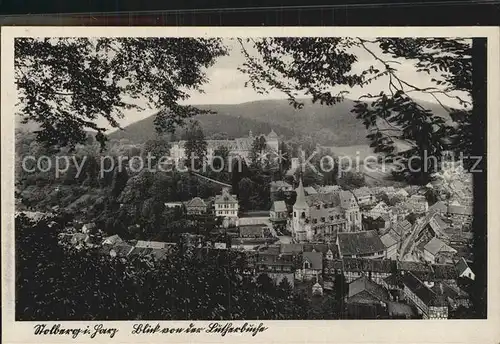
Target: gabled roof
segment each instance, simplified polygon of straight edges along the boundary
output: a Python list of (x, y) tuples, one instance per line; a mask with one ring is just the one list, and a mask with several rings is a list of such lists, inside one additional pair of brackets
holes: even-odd
[(467, 263), (463, 257), (461, 257), (457, 263), (456, 266), (457, 272), (458, 270), (459, 275), (463, 274), (469, 267)]
[(406, 197), (410, 195), (409, 194), (405, 189), (401, 189), (397, 191), (396, 194)]
[(231, 195), (227, 190), (223, 190), (222, 195), (216, 195), (215, 198), (214, 203), (221, 204), (234, 203), (238, 203), (237, 196), (235, 195)]
[(286, 203), (283, 201), (274, 201), (272, 206), (271, 211), (278, 212), (287, 212), (287, 210)]
[(446, 204), (442, 201), (439, 201), (433, 204), (433, 205), (429, 207), (429, 212), (435, 211), (446, 212), (448, 208)]
[(129, 255), (134, 248), (134, 247), (128, 244), (124, 243), (120, 243), (120, 244), (115, 245), (111, 248), (110, 252), (112, 249), (116, 254), (117, 257), (125, 257)]
[(334, 245), (325, 244), (321, 243), (317, 244), (307, 243), (303, 245), (303, 251), (306, 252), (314, 252), (312, 251), (319, 252), (326, 254), (330, 249), (335, 256), (336, 250), (336, 249)]
[(386, 233), (380, 237), (380, 239), (386, 248), (388, 248), (398, 244), (398, 242), (390, 233)]
[(347, 191), (343, 190), (339, 192), (340, 204), (343, 208), (349, 207), (354, 198), (354, 195), (349, 191)]
[(449, 264), (435, 264), (431, 265), (432, 269), (433, 269), (432, 280), (454, 280), (458, 278), (459, 276), (456, 266)]
[(138, 240), (135, 246), (135, 247), (139, 248), (143, 248), (160, 249), (166, 248), (171, 245), (165, 242), (151, 241), (146, 241)]
[(305, 187), (304, 190), (306, 194), (307, 195), (311, 195), (319, 193), (311, 186), (307, 186), (309, 187)]
[(123, 240), (116, 234), (105, 238), (103, 241), (103, 242), (107, 242), (108, 244), (112, 244), (112, 245), (123, 242)]
[(322, 193), (310, 194), (305, 197), (306, 201), (307, 204), (311, 207), (317, 205), (322, 205), (324, 204), (331, 205), (334, 207), (339, 205), (340, 203), (339, 193), (338, 192), (335, 192), (331, 193)]
[(424, 246), (424, 250), (427, 251), (433, 255), (435, 255), (440, 252), (446, 251), (447, 252), (452, 252), (456, 253), (456, 250), (452, 248), (447, 245), (441, 240), (435, 237), (434, 237)]
[(331, 193), (336, 192), (341, 190), (341, 187), (337, 185), (324, 185), (326, 186), (322, 186), (318, 188), (317, 189), (318, 193)]
[(430, 305), (436, 297), (437, 295), (413, 274), (408, 272), (403, 275), (401, 279), (403, 284), (410, 290), (426, 305)]
[(360, 198), (359, 197), (371, 196), (372, 194), (371, 190), (367, 187), (362, 187), (360, 188), (354, 189), (353, 191), (356, 196), (356, 197)]
[(351, 232), (341, 233), (337, 233), (340, 252), (343, 255), (352, 255), (369, 254), (384, 251), (385, 247), (381, 240), (376, 231), (371, 231)]
[(199, 197), (195, 197), (187, 202), (186, 201), (186, 206), (189, 207), (206, 207), (206, 204), (204, 200)]
[(240, 235), (243, 236), (257, 236), (262, 237), (263, 235), (263, 226), (261, 225), (250, 225), (246, 226), (241, 226), (239, 227)]
[(292, 243), (288, 244), (281, 244), (280, 247), (280, 252), (283, 253), (287, 254), (288, 253), (302, 253), (304, 249), (304, 245), (303, 244), (295, 243)]
[(395, 271), (395, 261), (389, 260), (380, 260), (357, 258), (343, 258), (343, 269), (347, 272), (365, 272), (390, 273)]
[(349, 284), (349, 288), (348, 297), (350, 298), (364, 291), (365, 291), (378, 300), (384, 302), (389, 300), (389, 296), (387, 291), (381, 286), (374, 282), (370, 280), (365, 276), (363, 276), (353, 281)]
[(389, 209), (387, 205), (384, 201), (381, 201), (375, 205), (372, 209), (372, 211), (374, 210), (387, 211)]
[(272, 181), (270, 184), (272, 188), (290, 188), (293, 186), (288, 183), (285, 181), (280, 180), (276, 181)]
[(390, 215), (388, 213), (384, 213), (380, 215), (377, 219), (381, 219), (382, 220), (385, 222), (390, 222), (391, 220)]
[(397, 223), (395, 232), (400, 235), (404, 234), (410, 231), (412, 227), (411, 223), (407, 220), (403, 220), (405, 221), (399, 222)]
[(448, 284), (449, 283), (446, 283), (440, 282), (433, 285), (432, 289), (437, 295), (441, 295), (451, 299), (454, 300), (468, 298), (468, 293), (464, 291), (457, 286)]
[(159, 260), (164, 259), (167, 257), (170, 252), (170, 250), (166, 248), (162, 248), (164, 249), (153, 249), (151, 253), (151, 254), (154, 258)]
[(304, 261), (308, 260), (311, 265), (311, 269), (317, 270), (321, 270), (323, 269), (323, 265), (322, 263), (323, 259), (322, 254), (321, 252), (303, 252), (302, 256)]
[(449, 205), (448, 208), (448, 213), (455, 215), (467, 215), (471, 216), (473, 215), (473, 211), (472, 207), (468, 206), (454, 205)]
[(153, 252), (153, 248), (139, 247), (133, 247), (133, 248), (128, 254), (128, 256), (138, 256), (142, 257), (150, 254)]
[[(434, 231), (441, 236), (447, 236), (447, 235), (444, 230), (450, 227), (450, 225), (444, 221), (439, 213), (435, 213), (429, 220), (429, 224)], [(430, 220), (435, 220), (433, 221)]]

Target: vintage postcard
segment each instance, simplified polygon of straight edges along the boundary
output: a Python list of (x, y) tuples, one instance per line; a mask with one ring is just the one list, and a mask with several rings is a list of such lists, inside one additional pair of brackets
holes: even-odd
[(4, 343), (172, 342), (401, 343), (498, 343), (500, 339), (498, 178), (499, 172), (499, 29), (486, 27), (426, 28), (242, 27), (238, 28), (136, 27), (3, 27), (1, 36), (2, 76), (2, 314)]

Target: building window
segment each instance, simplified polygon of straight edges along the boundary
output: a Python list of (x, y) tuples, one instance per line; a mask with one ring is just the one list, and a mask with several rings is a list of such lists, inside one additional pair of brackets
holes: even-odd
[(304, 264), (304, 269), (310, 269), (310, 263), (307, 261), (305, 261)]
[(294, 211), (294, 216), (296, 219), (297, 215), (297, 212)]
[(301, 217), (304, 218), (305, 218), (306, 214), (305, 216), (305, 212), (302, 212)]

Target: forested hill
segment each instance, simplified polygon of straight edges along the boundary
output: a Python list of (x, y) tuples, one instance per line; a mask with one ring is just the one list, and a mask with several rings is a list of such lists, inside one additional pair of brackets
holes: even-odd
[[(288, 139), (294, 136), (306, 135), (314, 137), (321, 144), (335, 146), (342, 146), (363, 145), (368, 143), (366, 136), (367, 132), (361, 121), (356, 118), (355, 114), (350, 112), (354, 105), (354, 101), (347, 99), (342, 102), (333, 106), (326, 106), (319, 104), (313, 104), (307, 100), (303, 109), (294, 109), (287, 100), (274, 100), (256, 101), (238, 104), (226, 104), (198, 105), (199, 108), (208, 109), (216, 112), (216, 114), (202, 115), (195, 117), (201, 124), (207, 137), (217, 133), (225, 132), (230, 138), (247, 136), (250, 129), (255, 134), (267, 134), (272, 129), (281, 136)], [(130, 125), (109, 135), (110, 139), (117, 139), (126, 138), (133, 142), (144, 142), (150, 138), (154, 132), (154, 115)], [(440, 116), (447, 116), (446, 112), (439, 105), (426, 102), (419, 102), (425, 107), (432, 110)]]
[[(304, 135), (314, 137), (318, 143), (330, 146), (342, 146), (365, 145), (369, 142), (366, 137), (367, 132), (361, 121), (356, 118), (355, 114), (350, 112), (354, 105), (354, 100), (347, 99), (333, 106), (324, 106), (318, 103), (314, 104), (306, 100), (303, 109), (294, 109), (287, 100), (272, 100), (256, 101), (238, 104), (225, 104), (197, 105), (203, 109), (209, 109), (217, 113), (194, 117), (201, 123), (207, 138), (217, 133), (226, 133), (229, 138), (242, 137), (247, 136), (250, 130), (255, 134), (268, 134), (272, 129), (279, 135), (287, 139)], [(154, 123), (154, 115), (128, 125), (122, 130), (118, 130), (109, 134), (109, 139), (120, 139), (125, 138), (134, 143), (142, 143), (155, 136)], [(441, 116), (447, 116), (446, 111), (437, 104), (420, 101), (419, 103)], [(16, 122), (18, 128), (28, 131), (35, 130), (37, 126), (32, 123), (21, 125), (19, 117)]]

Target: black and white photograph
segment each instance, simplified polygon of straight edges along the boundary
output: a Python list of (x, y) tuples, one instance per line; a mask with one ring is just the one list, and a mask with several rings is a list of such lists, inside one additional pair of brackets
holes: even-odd
[[(246, 35), (226, 29), (224, 34), (138, 35), (81, 35), (36, 33), (12, 37), (12, 62), (1, 61), (12, 65), (11, 113), (1, 115), (11, 117), (12, 220), (6, 249), (12, 251), (12, 314), (14, 322), (37, 324), (32, 332), (62, 334), (74, 322), (101, 322), (94, 332), (103, 340), (111, 340), (115, 332), (106, 328), (106, 321), (160, 322), (165, 321), (209, 322), (202, 331), (255, 334), (279, 320), (346, 320), (406, 320), (403, 324), (428, 320), (488, 319), (488, 270), (496, 265), (490, 260), (486, 186), (488, 98), (489, 38), (469, 35), (399, 36), (369, 28), (361, 35), (326, 36), (324, 30), (318, 35)], [(133, 331), (147, 333), (149, 325), (134, 325)], [(2, 142), (7, 128), (2, 124)]]

